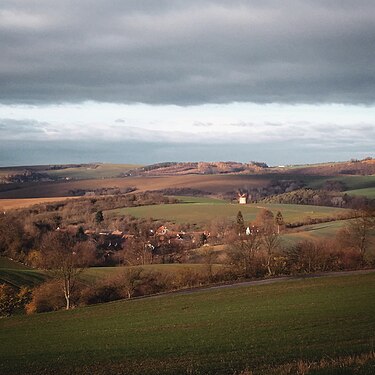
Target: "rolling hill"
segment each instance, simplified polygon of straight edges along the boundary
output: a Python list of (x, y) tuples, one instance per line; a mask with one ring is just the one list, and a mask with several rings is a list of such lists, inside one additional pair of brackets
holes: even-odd
[(239, 210), (242, 212), (245, 221), (254, 220), (258, 212), (263, 208), (271, 210), (275, 214), (279, 211), (281, 211), (286, 222), (300, 221), (309, 218), (326, 218), (349, 211), (340, 208), (300, 205), (274, 204), (250, 204), (246, 205), (232, 204), (222, 201), (206, 202), (204, 203), (186, 203), (163, 205), (144, 206), (123, 208), (107, 211), (105, 212), (111, 216), (130, 215), (139, 218), (146, 218), (150, 217), (156, 219), (178, 223), (186, 223), (202, 225), (219, 218), (224, 218), (234, 221)]
[(375, 360), (373, 349), (375, 326), (373, 314), (375, 307), (375, 289), (369, 286), (375, 283), (375, 273), (290, 281), (257, 286), (239, 286), (230, 288), (205, 290), (190, 294), (171, 295), (128, 301), (122, 301), (73, 310), (1, 319), (0, 374), (69, 374), (74, 373), (95, 375), (110, 374), (237, 374), (246, 369), (256, 374), (296, 374), (299, 369), (314, 369), (314, 363), (321, 372), (310, 372), (316, 374), (343, 374), (343, 365), (347, 375), (356, 369), (360, 375), (374, 374)]
[(5, 283), (14, 287), (19, 288), (23, 286), (33, 287), (41, 283), (47, 279), (47, 276), (41, 271), (32, 269), (20, 263), (16, 262), (4, 257), (0, 257), (0, 283)]

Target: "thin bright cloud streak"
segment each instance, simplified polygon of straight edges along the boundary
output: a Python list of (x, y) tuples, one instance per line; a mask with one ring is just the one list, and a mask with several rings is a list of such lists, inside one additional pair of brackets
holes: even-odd
[(74, 137), (112, 137), (114, 130), (119, 137), (126, 137), (127, 130), (134, 134), (139, 132), (139, 138), (146, 132), (161, 132), (170, 133), (170, 139), (177, 141), (179, 132), (184, 138), (188, 133), (194, 141), (194, 136), (204, 135), (212, 140), (235, 133), (250, 134), (261, 136), (263, 140), (267, 140), (267, 135), (277, 134), (277, 139), (290, 138), (288, 131), (310, 135), (327, 131), (342, 131), (347, 134), (357, 134), (359, 128), (370, 130), (374, 127), (375, 111), (375, 106), (323, 105), (287, 105), (273, 104), (261, 105), (250, 103), (234, 103), (223, 105), (214, 105), (210, 104), (184, 107), (168, 105), (155, 106), (143, 104), (126, 105), (107, 103), (86, 102), (81, 104), (74, 104), (35, 106), (14, 105), (10, 106), (0, 105), (0, 119), (6, 119), (29, 122), (36, 122), (45, 124), (45, 133), (58, 134), (62, 139)]

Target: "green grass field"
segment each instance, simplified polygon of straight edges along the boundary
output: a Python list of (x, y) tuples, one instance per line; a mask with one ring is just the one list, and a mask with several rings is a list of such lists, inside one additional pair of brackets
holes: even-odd
[(0, 168), (0, 177), (12, 174), (17, 174), (22, 173), (26, 170), (30, 170), (41, 173), (45, 173), (53, 177), (77, 179), (90, 179), (113, 178), (132, 169), (143, 166), (138, 164), (123, 164), (101, 163), (91, 165), (83, 165), (78, 167), (74, 167), (52, 170), (47, 168), (47, 166), (33, 166), (11, 167), (4, 167)]
[(226, 201), (221, 199), (206, 197), (200, 197), (182, 196), (171, 196), (171, 197), (176, 199), (181, 203), (194, 203), (213, 204), (224, 204), (228, 202)]
[[(367, 274), (291, 281), (259, 286), (246, 286), (224, 289), (208, 290), (186, 295), (171, 295), (131, 301), (122, 301), (73, 310), (0, 319), (0, 373), (5, 374), (176, 374), (233, 374), (246, 369), (253, 370), (255, 374), (266, 365), (277, 366), (301, 359), (308, 361), (370, 352), (374, 349), (375, 335), (375, 273)], [(366, 364), (358, 374), (374, 374), (375, 361)], [(350, 374), (354, 373), (341, 368), (331, 372), (313, 372), (317, 374)]]
[(355, 176), (337, 177), (337, 179), (339, 179), (346, 184), (350, 190), (358, 189), (371, 188), (371, 187), (375, 188), (375, 175), (372, 175), (368, 176)]
[(361, 189), (349, 190), (344, 193), (346, 193), (350, 195), (364, 196), (371, 199), (375, 199), (375, 187), (370, 187), (372, 188), (365, 188)]
[(359, 175), (349, 175), (329, 176), (325, 176), (302, 174), (297, 174), (293, 173), (291, 168), (291, 172), (283, 174), (278, 175), (266, 174), (267, 178), (272, 179), (287, 179), (292, 180), (303, 181), (306, 185), (306, 187), (316, 189), (322, 188), (327, 180), (333, 180), (342, 181), (346, 185), (348, 190), (361, 189), (366, 188), (375, 187), (375, 175), (369, 175), (365, 176)]
[[(375, 175), (370, 175), (368, 176), (347, 176), (325, 177), (319, 176), (312, 178), (308, 181), (306, 180), (308, 187), (315, 188), (321, 188), (327, 180), (334, 180), (341, 181), (347, 186), (348, 190), (362, 189), (367, 188), (375, 188)], [(305, 175), (300, 178), (305, 181)]]
[(327, 207), (300, 205), (264, 204), (260, 205), (256, 204), (243, 205), (226, 203), (211, 202), (209, 203), (186, 203), (163, 205), (144, 206), (118, 209), (106, 211), (107, 214), (116, 216), (129, 215), (139, 218), (149, 218), (158, 219), (178, 223), (204, 224), (213, 220), (220, 218), (225, 218), (229, 220), (235, 221), (238, 211), (242, 212), (245, 221), (249, 221), (254, 220), (258, 212), (263, 208), (269, 209), (275, 214), (281, 210), (285, 221), (290, 222), (298, 221), (308, 217), (313, 218), (322, 218), (334, 215), (346, 211), (342, 209)]
[(5, 283), (15, 287), (19, 288), (23, 286), (33, 287), (45, 281), (47, 277), (42, 271), (29, 268), (20, 263), (16, 262), (4, 257), (0, 257), (0, 283)]
[(44, 273), (38, 270), (28, 270), (0, 269), (0, 283), (5, 283), (15, 287), (19, 288), (23, 286), (33, 287), (38, 285), (45, 281), (46, 281), (47, 277)]
[(17, 262), (5, 257), (1, 257), (0, 255), (0, 269), (6, 268), (11, 269), (18, 269), (22, 270), (29, 269), (29, 268), (21, 263)]
[(342, 228), (348, 222), (345, 220), (316, 224), (314, 225), (305, 226), (302, 231), (282, 235), (283, 244), (288, 245), (293, 244), (299, 241), (306, 240), (311, 240), (325, 238), (334, 238), (338, 230)]
[(93, 179), (110, 178), (114, 178), (123, 173), (135, 168), (140, 167), (140, 165), (132, 164), (109, 164), (106, 163), (102, 164), (98, 164), (94, 166), (96, 167), (86, 166), (76, 167), (54, 170), (41, 171), (51, 176), (55, 177), (75, 179)]

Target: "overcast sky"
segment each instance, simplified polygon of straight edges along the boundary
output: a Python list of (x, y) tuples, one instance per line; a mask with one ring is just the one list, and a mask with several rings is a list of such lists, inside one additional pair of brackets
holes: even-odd
[(347, 159), (354, 157), (375, 156), (375, 1), (323, 0), (227, 0), (112, 1), (96, 0), (1, 0), (0, 8), (0, 165), (101, 161), (150, 163), (165, 160), (261, 160), (273, 164), (297, 163)]

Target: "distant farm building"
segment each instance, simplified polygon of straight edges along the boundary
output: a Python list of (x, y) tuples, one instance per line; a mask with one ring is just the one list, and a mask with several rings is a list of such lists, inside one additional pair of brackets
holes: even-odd
[(246, 194), (239, 193), (238, 196), (239, 204), (247, 204), (248, 194), (244, 193)]

